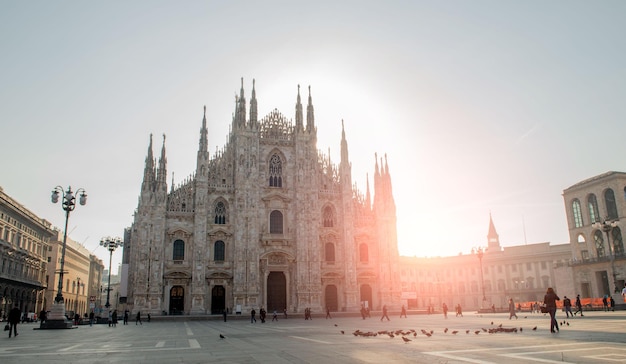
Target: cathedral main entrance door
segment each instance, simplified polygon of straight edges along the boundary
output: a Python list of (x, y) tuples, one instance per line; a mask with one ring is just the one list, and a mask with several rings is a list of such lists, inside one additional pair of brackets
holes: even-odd
[(212, 314), (222, 314), (225, 309), (225, 290), (223, 286), (219, 285), (218, 286), (214, 286), (212, 290), (211, 311)]
[(286, 278), (283, 272), (270, 272), (270, 273), (267, 279), (267, 311), (271, 313), (274, 309), (281, 313), (282, 310), (287, 308), (286, 296)]
[(338, 311), (338, 304), (337, 287), (334, 285), (328, 285), (325, 289), (325, 304), (327, 309), (331, 311)]
[(175, 286), (170, 289), (170, 294), (169, 315), (180, 315), (184, 313), (184, 291), (183, 287), (179, 286)]
[(372, 309), (373, 305), (372, 298), (372, 291), (371, 287), (367, 284), (363, 284), (362, 286), (361, 284), (360, 294), (360, 298), (361, 302), (365, 305), (366, 308), (368, 308)]

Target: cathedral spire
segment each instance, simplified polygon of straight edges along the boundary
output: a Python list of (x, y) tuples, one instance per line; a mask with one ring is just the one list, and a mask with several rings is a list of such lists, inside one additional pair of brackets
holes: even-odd
[(166, 191), (166, 165), (167, 163), (166, 154), (165, 141), (167, 135), (163, 134), (163, 142), (161, 151), (161, 155), (159, 159), (159, 166), (157, 172), (157, 189), (162, 189), (160, 190)]
[(152, 187), (155, 181), (155, 162), (153, 154), (152, 133), (150, 135), (150, 139), (147, 154), (145, 161), (144, 176), (142, 184), (142, 190), (148, 190), (152, 189)]
[(314, 112), (314, 108), (312, 103), (311, 90), (311, 86), (309, 85), (308, 89), (309, 93), (308, 97), (307, 114), (307, 123), (306, 130), (310, 133), (315, 131)]
[(245, 98), (244, 93), (243, 78), (242, 76), (241, 81), (240, 95), (237, 99), (236, 105), (235, 122), (236, 127), (240, 128), (245, 126), (246, 112)]
[(371, 199), (369, 181), (369, 174), (366, 174), (366, 204), (369, 210), (370, 208), (371, 210)]
[(303, 114), (301, 101), (300, 90), (300, 85), (298, 85), (297, 101), (296, 106), (296, 131), (302, 131), (304, 130), (303, 125)]
[(253, 79), (253, 85), (252, 89), (250, 105), (250, 109), (249, 126), (251, 127), (255, 127), (257, 123), (257, 115), (258, 117), (257, 108), (257, 104), (255, 86), (255, 79)]
[(208, 134), (206, 118), (206, 104), (204, 107), (204, 112), (200, 134), (199, 148), (199, 152), (207, 152), (208, 144)]
[(340, 164), (343, 166), (349, 166), (348, 150), (348, 146), (345, 134), (344, 124), (344, 120), (342, 118), (341, 125), (342, 129), (341, 148), (341, 157)]

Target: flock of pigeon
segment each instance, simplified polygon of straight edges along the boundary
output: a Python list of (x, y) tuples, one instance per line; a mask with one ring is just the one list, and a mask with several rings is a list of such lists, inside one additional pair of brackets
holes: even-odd
[[(431, 337), (435, 334), (435, 330), (426, 330), (422, 329), (418, 331), (413, 329), (405, 330), (394, 330), (396, 331), (383, 330), (375, 332), (371, 331), (362, 331), (358, 329), (351, 333), (358, 337), (373, 337), (382, 336), (392, 338), (399, 337), (406, 343), (412, 341), (411, 337), (415, 339), (419, 335), (423, 335), (427, 337)], [(505, 327), (501, 324), (497, 326), (488, 328), (482, 328), (478, 330), (472, 330), (468, 329), (462, 330), (450, 330), (447, 328), (443, 328), (443, 333), (446, 334), (456, 335), (463, 331), (467, 334), (472, 333), (476, 335), (483, 333), (493, 334), (498, 333), (514, 333), (523, 332), (523, 327)], [(569, 322), (565, 321), (558, 323), (562, 326), (569, 326)], [(534, 326), (531, 330), (536, 331), (538, 326)], [(345, 334), (345, 330), (340, 330), (341, 334)], [(492, 327), (494, 324), (492, 321), (491, 323)]]

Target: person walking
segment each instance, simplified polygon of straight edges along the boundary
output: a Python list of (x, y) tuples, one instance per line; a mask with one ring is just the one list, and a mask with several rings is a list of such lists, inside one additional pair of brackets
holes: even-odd
[(45, 323), (45, 322), (47, 318), (47, 313), (45, 309), (46, 308), (42, 309), (39, 315), (39, 319), (41, 323), (41, 324)]
[(511, 321), (512, 317), (515, 317), (517, 320), (518, 318), (518, 316), (516, 314), (515, 306), (514, 302), (512, 298), (510, 298), (509, 301), (509, 318)]
[(462, 310), (462, 306), (459, 304), (457, 304), (456, 309), (456, 317), (463, 317)]
[(566, 316), (568, 319), (571, 315), (572, 317), (574, 316), (572, 312), (571, 305), (572, 307), (571, 300), (566, 296), (564, 296), (563, 304), (565, 312), (566, 312)]
[(575, 315), (580, 312), (581, 317), (583, 317), (582, 305), (581, 303), (580, 296), (578, 293), (576, 299), (575, 304), (577, 309), (574, 313), (574, 315)]
[(9, 312), (8, 318), (7, 319), (9, 323), (9, 337), (10, 339), (13, 332), (15, 337), (18, 336), (17, 329), (17, 325), (20, 321), (21, 316), (21, 312), (19, 308), (17, 302), (14, 307)]
[(129, 317), (129, 312), (127, 308), (124, 312), (123, 321), (123, 325), (128, 325)]
[(383, 321), (383, 318), (385, 318), (389, 321), (391, 320), (389, 319), (386, 305), (383, 305), (382, 310), (382, 316), (380, 320), (381, 321)]
[(443, 303), (442, 307), (444, 318), (447, 319), (447, 317), (448, 307), (446, 303)]
[(274, 308), (272, 321), (278, 321), (278, 319), (277, 310), (275, 309)]
[(328, 318), (332, 319), (330, 312), (330, 310), (327, 306), (326, 313), (326, 319), (330, 319)]
[(251, 313), (251, 323), (256, 323), (256, 312), (254, 308), (252, 308)]
[(108, 313), (108, 326), (111, 327), (112, 325), (112, 311), (109, 310)]
[(93, 326), (94, 317), (95, 317), (94, 313), (92, 310), (89, 314), (89, 321), (90, 327)]
[(266, 315), (266, 310), (262, 307), (261, 307), (259, 312), (260, 318), (262, 323), (265, 323)]
[(114, 310), (112, 316), (112, 321), (113, 327), (116, 327), (118, 320), (118, 315), (117, 310)]
[(400, 317), (401, 319), (404, 315), (404, 318), (407, 318), (406, 309), (404, 305), (402, 305), (401, 310)]
[(360, 311), (363, 321), (364, 319), (365, 321), (367, 313), (366, 312), (365, 306), (362, 303)]
[(612, 296), (610, 297), (609, 298), (609, 306), (611, 311), (614, 312), (615, 302), (615, 301)]
[(560, 300), (560, 299), (551, 286), (549, 287), (544, 297), (544, 303), (550, 315), (550, 329), (552, 333), (559, 332), (559, 327), (555, 317), (556, 313), (556, 301)]
[(136, 326), (138, 323), (142, 325), (141, 316), (141, 314), (139, 310), (136, 315)]
[(608, 311), (608, 295), (605, 294), (602, 299), (603, 306), (603, 310), (606, 311)]

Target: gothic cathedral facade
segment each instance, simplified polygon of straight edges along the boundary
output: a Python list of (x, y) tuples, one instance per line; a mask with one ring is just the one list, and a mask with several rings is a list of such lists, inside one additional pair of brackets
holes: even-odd
[(374, 157), (374, 193), (371, 199), (368, 181), (365, 193), (360, 192), (352, 182), (347, 140), (342, 121), (341, 156), (338, 166), (317, 149), (317, 134), (310, 88), (305, 122), (299, 87), (295, 109), (295, 125), (276, 109), (259, 120), (254, 80), (247, 114), (243, 79), (228, 138), (223, 149), (210, 156), (208, 151), (206, 109), (200, 131), (196, 172), (180, 184), (167, 187), (165, 137), (159, 158), (154, 158), (151, 135), (138, 205), (132, 225), (127, 234), (124, 254), (128, 263), (128, 306), (134, 311), (156, 314), (218, 314), (224, 312), (248, 312), (262, 307), (269, 311), (296, 313), (306, 310), (358, 311), (362, 305), (375, 310), (386, 304), (389, 308), (400, 306), (401, 291), (396, 226), (396, 211), (387, 159)]

